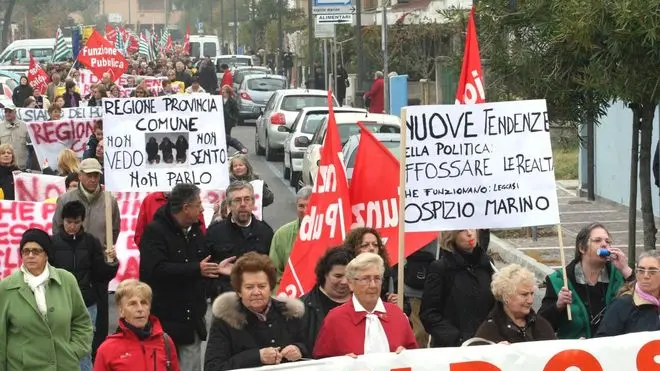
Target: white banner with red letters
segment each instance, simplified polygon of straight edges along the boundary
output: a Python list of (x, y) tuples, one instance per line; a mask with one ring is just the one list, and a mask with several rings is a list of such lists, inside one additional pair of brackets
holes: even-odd
[[(116, 83), (120, 88), (123, 97), (129, 97), (134, 89), (135, 88), (122, 88), (128, 85), (129, 77), (137, 81), (142, 80), (142, 83), (150, 92), (154, 96), (158, 95), (162, 90), (162, 81), (168, 79), (165, 77), (158, 77), (123, 74)], [(102, 81), (90, 71), (86, 69), (80, 69), (80, 81), (78, 81), (78, 86), (82, 97), (85, 97), (91, 93), (91, 86), (99, 83)]]
[(78, 158), (82, 158), (87, 146), (88, 141), (94, 130), (94, 123), (95, 119), (67, 119), (63, 120), (39, 122), (28, 122), (27, 127), (31, 142), (40, 164), (44, 164), (46, 160), (53, 167), (57, 166), (57, 160), (60, 153), (67, 148), (73, 150), (76, 154)]
[[(26, 173), (17, 173), (15, 177), (15, 197), (17, 201), (0, 201), (0, 280), (6, 277), (19, 267), (21, 259), (18, 253), (19, 243), (23, 232), (29, 228), (39, 228), (51, 233), (52, 225), (52, 219), (55, 209), (55, 199), (65, 191), (64, 181), (63, 177)], [(138, 215), (141, 204), (147, 193), (133, 192), (117, 192), (113, 194), (117, 200), (121, 217), (120, 233), (116, 246), (117, 256), (120, 263), (120, 267), (116, 277), (110, 284), (110, 291), (114, 289), (119, 282), (127, 278), (137, 278), (139, 273), (139, 251), (133, 240)], [(204, 205), (204, 215), (207, 226), (212, 221), (213, 213), (213, 204), (220, 202), (225, 198), (224, 191), (202, 191), (202, 198)], [(253, 185), (255, 189), (256, 206), (255, 215), (260, 218), (262, 214), (261, 203), (263, 188), (263, 181), (256, 181)], [(42, 202), (46, 200), (51, 202)]]
[(313, 361), (298, 362), (266, 367), (252, 368), (243, 370), (276, 371), (292, 370), (301, 371), (481, 371), (650, 371), (660, 370), (660, 363), (656, 363), (654, 358), (660, 356), (660, 332), (645, 332), (614, 337), (585, 340), (562, 340), (520, 343), (511, 345), (496, 345), (456, 348), (437, 348), (414, 350), (405, 350), (399, 354), (391, 353), (360, 356), (356, 359), (345, 356)]
[[(77, 107), (73, 108), (62, 108), (62, 119), (100, 119), (102, 116), (101, 111), (101, 107)], [(47, 110), (34, 108), (18, 108), (16, 112), (18, 119), (27, 122), (44, 122), (49, 120), (49, 116)], [(0, 120), (4, 120), (4, 110), (0, 110)]]

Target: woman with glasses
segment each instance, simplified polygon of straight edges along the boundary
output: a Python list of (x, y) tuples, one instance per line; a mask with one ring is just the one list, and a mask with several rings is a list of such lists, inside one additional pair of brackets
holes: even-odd
[(486, 320), (495, 303), (491, 288), (493, 270), (491, 262), (486, 252), (487, 246), (483, 246), (478, 242), (488, 240), (481, 234), (490, 233), (486, 230), (476, 230), (468, 229), (442, 232), (440, 258), (429, 265), (420, 308), (420, 319), (427, 333), (431, 335), (431, 347), (455, 347), (472, 338), (481, 324)]
[(80, 370), (80, 362), (91, 350), (93, 332), (91, 321), (76, 279), (73, 275), (65, 270), (53, 267), (48, 263), (49, 257), (53, 252), (51, 240), (47, 233), (38, 229), (28, 229), (23, 233), (19, 249), (22, 259), (22, 266), (10, 276), (0, 282), (0, 370), (48, 370), (61, 371)]
[(315, 343), (313, 353), (314, 358), (323, 358), (347, 355), (353, 357), (365, 354), (399, 352), (405, 349), (414, 349), (419, 348), (406, 316), (395, 304), (383, 302), (380, 296), (381, 288), (385, 266), (383, 259), (377, 254), (368, 252), (361, 254), (349, 262), (345, 270), (349, 286), (354, 295), (347, 302), (332, 310), (328, 313), (323, 322)]
[(619, 296), (608, 308), (595, 336), (600, 337), (621, 335), (631, 333), (660, 330), (660, 318), (658, 314), (660, 307), (660, 251), (652, 250), (641, 253), (635, 270), (636, 280), (624, 286)]
[(395, 304), (397, 303), (397, 297), (392, 274), (392, 268), (386, 248), (378, 231), (374, 228), (362, 227), (351, 229), (344, 242), (344, 247), (350, 251), (356, 256), (366, 252), (378, 254), (382, 258), (384, 265), (383, 283), (381, 287), (381, 299), (388, 302)]
[[(620, 249), (612, 247), (610, 234), (601, 223), (591, 223), (580, 230), (576, 237), (575, 257), (566, 267), (568, 282), (566, 287), (561, 269), (546, 277), (546, 293), (538, 313), (549, 321), (553, 326), (559, 339), (568, 339), (589, 338), (593, 337), (600, 324), (608, 305), (613, 302), (619, 290), (625, 282), (634, 280), (634, 272), (627, 264), (627, 257)], [(566, 308), (570, 305), (572, 320), (568, 320)]]

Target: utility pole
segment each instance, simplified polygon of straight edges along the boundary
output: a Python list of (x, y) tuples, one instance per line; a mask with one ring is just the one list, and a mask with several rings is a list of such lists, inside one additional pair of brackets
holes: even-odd
[(390, 111), (390, 102), (389, 98), (390, 90), (389, 84), (388, 57), (388, 28), (387, 11), (387, 7), (389, 4), (389, 0), (382, 0), (382, 49), (383, 61), (384, 95), (384, 112), (389, 115)]
[(355, 37), (357, 45), (357, 77), (356, 92), (361, 94), (364, 90), (363, 84), (365, 77), (365, 67), (364, 54), (363, 43), (362, 38), (361, 27), (362, 0), (355, 0), (356, 15)]
[(238, 54), (238, 17), (237, 0), (233, 0), (234, 12), (234, 22), (233, 26), (234, 34), (233, 41), (234, 39), (234, 50), (233, 54)]
[(277, 30), (278, 34), (278, 44), (277, 46), (278, 54), (276, 57), (278, 62), (277, 65), (277, 70), (278, 68), (277, 74), (279, 74), (282, 69), (282, 57), (284, 50), (283, 44), (284, 44), (283, 40), (284, 36), (283, 33), (282, 14), (284, 6), (285, 6), (282, 0), (278, 0), (277, 14), (278, 18)]
[(251, 9), (252, 29), (252, 33), (251, 31), (252, 38), (251, 43), (252, 41), (252, 47), (253, 53), (257, 53), (256, 32), (256, 0), (252, 0), (251, 5)]
[(314, 26), (313, 4), (313, 0), (307, 0), (308, 6), (307, 5), (308, 15), (308, 51), (307, 60), (308, 68), (307, 87), (311, 89), (316, 88), (314, 81), (312, 78), (313, 64), (313, 55), (315, 24)]
[(225, 21), (226, 19), (224, 11), (224, 0), (220, 0), (220, 30), (221, 50), (220, 55), (224, 54), (225, 35), (224, 30), (225, 32)]

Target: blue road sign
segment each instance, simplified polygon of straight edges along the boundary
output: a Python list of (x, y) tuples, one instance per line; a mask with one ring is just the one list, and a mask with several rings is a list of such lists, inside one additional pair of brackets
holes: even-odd
[(352, 6), (353, 4), (353, 0), (314, 0), (313, 6), (318, 7), (323, 7), (342, 6)]

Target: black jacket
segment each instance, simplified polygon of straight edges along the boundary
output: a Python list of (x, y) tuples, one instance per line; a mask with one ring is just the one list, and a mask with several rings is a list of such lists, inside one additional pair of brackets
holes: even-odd
[(491, 341), (495, 343), (506, 341), (512, 344), (522, 342), (534, 341), (555, 340), (556, 336), (551, 324), (544, 318), (536, 314), (533, 310), (527, 315), (526, 324), (524, 328), (519, 327), (513, 323), (504, 310), (502, 303), (498, 302), (488, 316), (488, 319), (479, 328), (475, 336), (476, 337)]
[(140, 242), (140, 279), (151, 286), (153, 293), (151, 313), (159, 318), (166, 333), (170, 335), (178, 346), (193, 343), (195, 331), (202, 340), (206, 339), (206, 329), (204, 318), (207, 307), (205, 297), (205, 280), (201, 274), (200, 261), (209, 255), (199, 223), (193, 224), (186, 236), (172, 215), (168, 203), (158, 209), (153, 220), (145, 229)]
[(320, 290), (319, 286), (315, 285), (311, 291), (299, 298), (305, 304), (305, 313), (302, 320), (305, 330), (305, 342), (308, 349), (313, 350), (315, 342), (323, 321), (327, 313), (324, 312), (321, 302), (321, 295), (325, 295)]
[(493, 271), (488, 257), (480, 246), (473, 251), (472, 262), (468, 262), (464, 255), (460, 253), (441, 250), (440, 259), (430, 264), (426, 281), (423, 292), (420, 313), (420, 318), (426, 330), (432, 337), (432, 347), (454, 347), (459, 346), (465, 341), (473, 337), (479, 327), (486, 319), (494, 304), (494, 300), (490, 287)]
[(14, 176), (12, 172), (20, 170), (14, 165), (10, 166), (0, 166), (0, 188), (3, 192), (4, 196), (4, 200), (14, 200), (15, 196)]
[(631, 333), (651, 331), (656, 331), (660, 330), (659, 308), (652, 304), (645, 301), (636, 294), (624, 294), (611, 303), (596, 333), (595, 337), (601, 337), (622, 335)]
[(24, 107), (26, 99), (33, 95), (33, 88), (29, 85), (18, 85), (13, 91), (12, 96), (12, 100), (14, 104), (18, 107)]
[[(66, 93), (63, 95), (64, 103), (65, 101), (63, 108), (66, 108), (79, 107), (81, 103), (81, 98), (80, 94), (74, 91), (70, 92), (72, 94)], [(73, 105), (74, 101), (73, 103), (71, 99), (71, 94), (75, 97), (75, 105)], [(89, 103), (88, 101), (88, 106), (92, 106), (91, 101), (91, 99)], [(93, 104), (96, 105), (96, 103)]]
[(55, 267), (67, 270), (76, 277), (81, 292), (86, 305), (88, 307), (97, 303), (99, 299), (96, 288), (99, 284), (106, 285), (115, 277), (119, 266), (116, 262), (111, 265), (106, 262), (101, 242), (94, 236), (81, 230), (77, 235), (70, 235), (65, 232), (62, 226), (57, 234), (54, 235), (52, 241), (52, 251), (49, 255), (49, 263)]
[[(260, 221), (253, 214), (250, 226), (243, 228), (232, 222), (230, 213), (226, 219), (210, 225), (206, 233), (206, 242), (208, 250), (212, 252), (214, 257), (220, 261), (233, 256), (238, 258), (248, 252), (254, 251), (265, 255), (269, 255), (270, 247), (274, 233), (271, 227), (264, 221)], [(223, 276), (217, 279), (218, 293), (226, 292), (231, 290), (229, 283), (229, 277)]]
[(240, 114), (239, 110), (238, 105), (235, 99), (230, 97), (223, 105), (223, 109), (225, 130), (226, 135), (229, 136), (231, 132), (231, 129), (237, 125), (240, 119)]
[(215, 68), (211, 62), (209, 65), (202, 67), (199, 71), (198, 75), (200, 84), (204, 89), (208, 93), (213, 95), (217, 94), (218, 88), (218, 81), (216, 73)]
[(212, 309), (214, 317), (206, 349), (204, 365), (204, 371), (219, 371), (262, 366), (259, 349), (269, 347), (279, 347), (283, 348), (289, 345), (296, 345), (300, 350), (303, 358), (310, 358), (310, 352), (304, 343), (304, 332), (301, 320), (304, 314), (304, 304), (297, 299), (289, 298), (282, 301), (273, 298), (271, 306), (267, 313), (267, 321), (261, 321), (242, 304), (237, 294), (233, 292), (228, 292), (215, 299)]
[(96, 157), (96, 149), (98, 145), (98, 139), (95, 134), (91, 134), (87, 143), (87, 147), (83, 155), (83, 159), (92, 158)]

